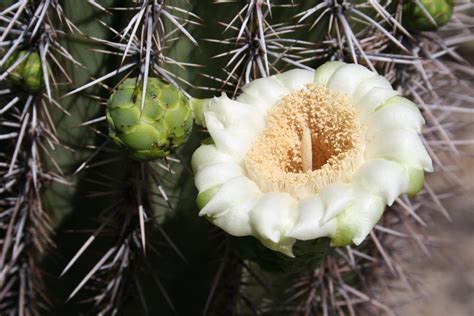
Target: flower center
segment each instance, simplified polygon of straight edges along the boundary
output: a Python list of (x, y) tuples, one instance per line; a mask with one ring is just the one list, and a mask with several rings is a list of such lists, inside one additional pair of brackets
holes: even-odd
[(339, 182), (349, 182), (353, 174), (363, 162), (364, 141), (364, 133), (365, 127), (360, 125), (357, 119), (357, 112), (348, 98), (327, 88), (310, 84), (304, 88), (283, 97), (270, 111), (267, 118), (267, 125), (264, 131), (256, 141), (246, 156), (245, 163), (249, 177), (258, 184), (261, 190), (265, 192), (279, 191), (288, 192), (298, 200), (318, 193), (321, 188), (329, 184)]

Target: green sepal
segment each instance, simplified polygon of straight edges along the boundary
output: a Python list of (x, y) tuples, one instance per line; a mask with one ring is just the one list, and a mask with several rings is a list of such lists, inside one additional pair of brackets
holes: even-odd
[(348, 222), (348, 215), (347, 211), (341, 213), (336, 217), (337, 225), (336, 232), (331, 240), (331, 247), (340, 247), (345, 246), (351, 244), (354, 237), (354, 232), (351, 226)]
[[(161, 142), (162, 138), (158, 131), (151, 126), (147, 125), (137, 125), (139, 126), (134, 126), (131, 132), (125, 133), (120, 137), (125, 144), (132, 150), (143, 150), (152, 149), (153, 146), (158, 147), (156, 146), (165, 145), (162, 143), (156, 143), (157, 140)], [(163, 140), (166, 141), (166, 139)]]
[(412, 198), (423, 188), (424, 182), (424, 170), (420, 169), (412, 168), (408, 168), (408, 176), (409, 182), (407, 192), (408, 196)]
[(221, 185), (217, 185), (217, 186), (212, 187), (198, 194), (196, 201), (197, 205), (200, 210), (208, 203), (221, 187)]
[(133, 130), (139, 122), (140, 118), (140, 110), (135, 107), (131, 107), (133, 108), (117, 109), (108, 110), (107, 115), (108, 118), (107, 123), (111, 124), (111, 128), (115, 129), (119, 133), (127, 133)]
[(209, 103), (212, 99), (203, 99), (191, 98), (190, 101), (191, 108), (192, 108), (195, 121), (195, 123), (204, 127), (206, 127), (205, 122), (204, 116), (204, 112), (207, 110)]

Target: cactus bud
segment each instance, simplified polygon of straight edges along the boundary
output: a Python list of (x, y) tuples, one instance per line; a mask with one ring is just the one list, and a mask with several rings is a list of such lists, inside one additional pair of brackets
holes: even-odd
[(142, 85), (135, 86), (136, 79), (131, 78), (124, 81), (112, 95), (109, 99), (106, 116), (109, 127), (109, 135), (116, 143), (127, 150), (134, 159), (145, 160), (160, 158), (167, 156), (175, 149), (184, 143), (191, 131), (193, 123), (193, 116), (191, 108), (187, 99), (178, 89), (155, 78), (149, 78), (147, 86), (143, 111), (141, 111)]
[[(434, 31), (448, 23), (452, 15), (454, 3), (452, 0), (420, 0), (419, 3), (412, 1), (408, 1), (404, 4), (403, 15), (403, 23), (409, 30), (428, 31)], [(427, 16), (427, 13), (431, 15), (432, 19)], [(432, 22), (436, 22), (436, 24)]]
[[(39, 54), (35, 52), (32, 52), (22, 61), (10, 72), (9, 79), (10, 81), (19, 86), (21, 86), (25, 89), (32, 92), (38, 92), (43, 85), (43, 71), (41, 65), (41, 60)], [(26, 51), (21, 51), (16, 53), (9, 58), (6, 63), (6, 67), (7, 69), (13, 65), (17, 60), (21, 58), (29, 52)]]

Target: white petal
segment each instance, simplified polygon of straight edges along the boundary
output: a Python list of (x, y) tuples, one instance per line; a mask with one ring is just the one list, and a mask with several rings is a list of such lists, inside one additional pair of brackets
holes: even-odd
[(249, 219), (249, 214), (250, 210), (254, 207), (257, 202), (260, 195), (256, 195), (247, 198), (239, 203), (234, 204), (230, 207), (227, 210), (223, 215), (215, 217), (213, 220), (214, 224), (233, 236), (243, 236), (252, 235), (253, 231)]
[(307, 70), (301, 69), (293, 69), (277, 75), (274, 77), (278, 80), (290, 91), (294, 91), (299, 90), (305, 87), (305, 85), (309, 84), (313, 82), (314, 75), (314, 71)]
[(301, 240), (310, 240), (327, 236), (334, 236), (336, 229), (336, 220), (330, 221), (322, 226), (321, 224), (324, 213), (324, 205), (322, 200), (318, 197), (311, 197), (300, 202), (298, 209), (299, 213), (299, 218), (295, 225), (286, 236)]
[(221, 97), (215, 98), (209, 103), (208, 110), (216, 114), (216, 116), (222, 123), (225, 127), (238, 126), (255, 130), (257, 132), (261, 132), (265, 125), (265, 114), (256, 107), (245, 103), (238, 102), (228, 98), (224, 93)]
[(267, 111), (274, 105), (285, 95), (290, 93), (290, 90), (289, 90), (273, 76), (270, 77), (257, 79), (244, 86), (242, 89), (242, 93), (237, 99), (238, 102), (241, 102), (251, 104), (259, 108), (265, 112)]
[(392, 161), (379, 159), (381, 160), (371, 160), (364, 163), (354, 176), (353, 181), (355, 183), (359, 183), (369, 191), (382, 197), (387, 205), (391, 205), (400, 194), (407, 192), (409, 183), (408, 174), (405, 168), (398, 163)]
[(334, 73), (337, 70), (346, 64), (342, 62), (338, 61), (333, 61), (331, 62), (327, 62), (316, 69), (314, 77), (314, 84), (326, 86)]
[(271, 192), (263, 195), (250, 213), (251, 224), (258, 235), (264, 239), (268, 239), (277, 244), (286, 234), (288, 230), (292, 228), (297, 218), (297, 201), (292, 196), (287, 193), (279, 192)]
[(231, 162), (235, 161), (232, 156), (221, 151), (213, 144), (208, 145), (202, 145), (193, 153), (191, 161), (192, 168), (195, 173), (202, 168), (213, 164)]
[(389, 99), (397, 95), (399, 93), (391, 89), (380, 88), (376, 87), (377, 88), (373, 88), (361, 98), (354, 103), (359, 111), (359, 121), (363, 123), (367, 121), (368, 116), (379, 106)]
[(196, 173), (195, 178), (195, 184), (199, 192), (205, 191), (206, 190), (217, 185), (220, 185), (226, 182), (230, 179), (243, 175), (244, 175), (244, 171), (242, 167), (237, 164), (233, 162), (228, 163), (219, 163), (210, 165), (206, 167), (202, 168)]
[(377, 75), (361, 82), (357, 87), (353, 94), (352, 95), (352, 100), (357, 101), (361, 98), (372, 89), (377, 87), (378, 88), (391, 89), (393, 90), (391, 85), (389, 81), (382, 76), (378, 75)]
[(418, 133), (421, 133), (421, 129), (424, 123), (424, 119), (417, 107), (413, 103), (406, 99), (401, 97), (395, 96), (386, 101), (381, 107), (371, 114), (369, 116), (367, 122), (367, 131), (366, 138), (371, 138), (374, 134), (387, 129), (395, 129), (399, 128), (412, 130)]
[(218, 149), (233, 156), (237, 159), (243, 159), (258, 135), (255, 130), (233, 126), (226, 128), (213, 112), (208, 112), (204, 114), (208, 130)]
[(331, 184), (321, 189), (319, 195), (323, 202), (325, 207), (325, 212), (320, 223), (323, 224), (331, 220), (346, 208), (350, 204), (353, 199), (353, 189), (351, 185), (347, 184)]
[(431, 159), (426, 150), (419, 136), (416, 132), (409, 130), (395, 130), (389, 130), (376, 134), (372, 139), (367, 142), (367, 146), (365, 152), (366, 159), (370, 159), (383, 158), (397, 161), (404, 165), (412, 166), (418, 169), (423, 169), (430, 172), (433, 171)]
[(356, 90), (357, 86), (362, 82), (378, 75), (365, 67), (357, 64), (347, 64), (337, 69), (330, 79), (327, 85), (330, 88), (346, 94), (347, 96), (351, 97)]
[(259, 197), (262, 193), (255, 183), (246, 177), (241, 176), (230, 180), (222, 185), (207, 204), (203, 207), (199, 214), (201, 216), (206, 215), (212, 217), (222, 216), (232, 209), (239, 206), (243, 202)]
[(274, 105), (273, 104), (269, 104), (269, 102), (264, 101), (263, 102), (259, 96), (256, 96), (242, 93), (236, 99), (238, 102), (248, 104), (254, 106), (265, 113), (267, 112), (270, 107)]
[(336, 233), (332, 241), (332, 246), (343, 246), (354, 242), (357, 246), (364, 240), (379, 220), (383, 213), (385, 205), (380, 197), (368, 193), (363, 190), (356, 190), (354, 202), (343, 212), (336, 217), (337, 223), (337, 228)]

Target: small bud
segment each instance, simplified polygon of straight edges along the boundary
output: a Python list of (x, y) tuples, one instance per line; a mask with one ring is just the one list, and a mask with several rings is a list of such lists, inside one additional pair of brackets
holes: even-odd
[[(10, 73), (8, 78), (14, 84), (22, 87), (28, 91), (34, 92), (38, 92), (42, 87), (44, 82), (43, 77), (43, 71), (41, 65), (41, 59), (38, 53), (34, 52), (30, 52), (28, 56), (15, 67)], [(25, 51), (21, 51), (16, 53), (9, 58), (6, 63), (6, 69), (10, 68), (12, 65), (26, 54), (29, 52)]]
[[(403, 25), (411, 30), (426, 31), (436, 31), (438, 28), (447, 24), (452, 16), (454, 3), (453, 0), (420, 0), (418, 4), (416, 1), (409, 1), (405, 2), (403, 10)], [(431, 14), (432, 19), (426, 15)]]
[(124, 81), (112, 95), (109, 99), (106, 116), (109, 127), (109, 135), (116, 143), (127, 150), (134, 159), (147, 160), (165, 157), (178, 147), (185, 143), (191, 131), (193, 123), (193, 114), (187, 98), (175, 87), (165, 83), (156, 78), (149, 78), (147, 86), (143, 111), (141, 109), (142, 85), (135, 87), (136, 79), (131, 78)]

